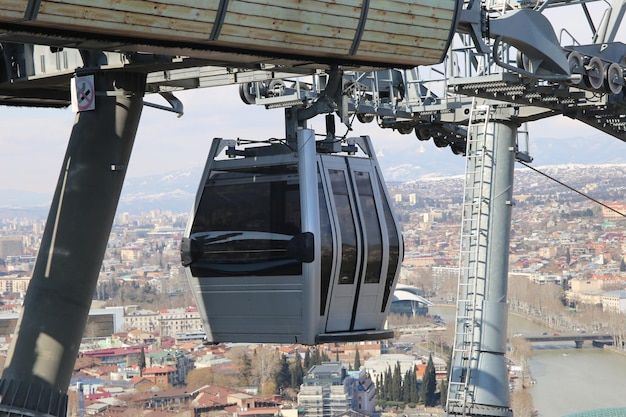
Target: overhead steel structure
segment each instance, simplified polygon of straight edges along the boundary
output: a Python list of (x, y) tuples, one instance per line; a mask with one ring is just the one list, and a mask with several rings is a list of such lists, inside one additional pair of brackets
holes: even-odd
[[(14, 0), (0, 5), (0, 105), (67, 106), (74, 98), (78, 113), (15, 340), (0, 383), (0, 413), (7, 415), (61, 415), (65, 413), (66, 392), (119, 195), (145, 93), (161, 93), (171, 105), (168, 109), (182, 114), (182, 106), (171, 93), (176, 90), (239, 83), (244, 102), (272, 107), (286, 107), (287, 139), (295, 139), (297, 128), (314, 115), (337, 112), (345, 124), (353, 114), (362, 122), (373, 121), (404, 134), (415, 132), (418, 140), (430, 140), (468, 158), (464, 210), (464, 227), (454, 350), (447, 412), (453, 416), (510, 416), (504, 361), (508, 230), (513, 157), (527, 157), (515, 139), (522, 123), (556, 115), (573, 117), (626, 141), (623, 67), (626, 47), (615, 39), (624, 13), (624, 1), (613, 0), (602, 18), (594, 20), (587, 1), (540, 0), (488, 2), (426, 1), (344, 1), (278, 2), (222, 0), (213, 6), (191, 7), (197, 2), (93, 2)], [(586, 45), (570, 36), (557, 37), (543, 12), (561, 6), (580, 7), (594, 37)], [(415, 66), (437, 64), (450, 44), (444, 64), (429, 68)], [(75, 82), (74, 96), (67, 87), (76, 76), (87, 77)], [(311, 76), (311, 83), (299, 82), (302, 75)], [(463, 35), (451, 42), (455, 28)]]
[[(68, 82), (60, 70), (66, 70), (71, 77), (75, 68), (83, 66), (79, 58), (67, 57), (60, 49), (111, 51), (119, 55), (109, 58), (108, 66), (132, 66), (146, 72), (154, 72), (211, 65), (224, 68), (273, 70), (301, 74), (335, 65), (362, 69), (375, 68), (410, 67), (440, 63), (444, 57), (461, 10), (461, 0), (384, 1), (357, 0), (331, 1), (327, 0), (297, 1), (225, 0), (201, 3), (185, 0), (174, 3), (166, 1), (84, 2), (57, 0), (16, 0), (0, 4), (0, 40), (3, 44), (5, 60), (0, 67), (0, 82), (12, 80), (16, 84), (12, 89), (4, 88), (1, 102), (9, 104), (61, 104), (69, 101)], [(47, 80), (38, 82), (32, 79), (42, 77)], [(56, 77), (58, 84), (51, 83)]]

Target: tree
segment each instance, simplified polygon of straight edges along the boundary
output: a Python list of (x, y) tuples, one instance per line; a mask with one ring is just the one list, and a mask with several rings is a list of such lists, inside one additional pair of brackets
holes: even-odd
[(447, 402), (448, 386), (448, 382), (447, 380), (443, 380), (441, 384), (440, 393), (440, 403), (444, 408)]
[(240, 378), (238, 375), (228, 374), (214, 373), (212, 385), (227, 387), (234, 388), (239, 386), (240, 382)]
[(139, 368), (140, 372), (140, 376), (143, 376), (143, 371), (146, 367), (146, 362), (145, 349), (142, 345), (142, 347), (138, 363)]
[(303, 382), (304, 371), (303, 369), (301, 360), (299, 355), (296, 355), (295, 361), (293, 363), (290, 368), (291, 380), (291, 388), (298, 389)]
[(402, 395), (402, 383), (401, 370), (399, 362), (396, 362), (396, 366), (395, 366), (391, 380), (391, 396), (390, 401), (401, 401)]
[(451, 348), (448, 356), (446, 366), (447, 370), (445, 379), (442, 382), (440, 390), (440, 402), (443, 407), (446, 407), (447, 403), (448, 387), (450, 376), (452, 360), (452, 350)]
[(291, 383), (291, 377), (287, 360), (285, 354), (281, 355), (279, 366), (274, 378), (275, 388), (278, 393), (282, 394), (283, 390), (289, 387)]
[(305, 371), (308, 371), (310, 368), (312, 364), (311, 363), (311, 358), (310, 351), (307, 347), (306, 353), (305, 351), (304, 362), (303, 367)]
[(310, 362), (310, 366), (318, 365), (321, 364), (321, 360), (320, 353), (317, 347), (315, 347), (311, 356)]
[(436, 398), (435, 399), (436, 383), (436, 375), (434, 365), (432, 358), (432, 354), (429, 354), (429, 358), (422, 382), (421, 393), (421, 397), (423, 398), (425, 406), (434, 406)]
[(419, 396), (416, 373), (412, 368), (406, 372), (403, 382), (402, 395), (403, 393), (403, 401), (406, 403), (411, 403), (415, 404), (419, 402)]
[(252, 362), (249, 356), (244, 352), (240, 359), (241, 368), (240, 373), (241, 380), (242, 384), (246, 385), (250, 384), (250, 380), (252, 376)]
[(187, 374), (186, 381), (187, 385), (191, 387), (199, 387), (207, 385), (212, 385), (214, 382), (214, 376), (210, 368), (197, 368), (192, 370)]
[(521, 389), (519, 390), (514, 390), (511, 395), (511, 407), (513, 411), (515, 416), (526, 417), (526, 416), (531, 417), (534, 409), (532, 397), (529, 391), (525, 389)]
[[(261, 392), (272, 392), (268, 395), (273, 395), (275, 391), (274, 376), (278, 369), (278, 366), (280, 361), (275, 350), (266, 346), (261, 346), (256, 348), (252, 359), (253, 365), (253, 383), (259, 387)], [(274, 390), (267, 389), (265, 384), (269, 384), (270, 382)]]
[(411, 385), (411, 370), (409, 370), (404, 374), (402, 393), (402, 400), (405, 404), (406, 403), (412, 402), (410, 400), (411, 388), (410, 383)]
[(270, 381), (263, 385), (263, 387), (261, 391), (261, 395), (264, 396), (268, 397), (275, 394), (276, 390), (276, 386), (275, 383)]
[(392, 375), (391, 368), (388, 366), (385, 374), (384, 375), (383, 389), (384, 391), (383, 399), (387, 401), (391, 401), (392, 399), (392, 385), (391, 383), (392, 379)]
[(526, 366), (527, 360), (532, 354), (532, 345), (525, 338), (521, 337), (514, 337), (510, 339), (510, 355), (512, 359), (515, 363), (520, 364), (525, 368)]
[(355, 354), (354, 361), (354, 370), (360, 370), (361, 366), (360, 355), (359, 350), (357, 349)]

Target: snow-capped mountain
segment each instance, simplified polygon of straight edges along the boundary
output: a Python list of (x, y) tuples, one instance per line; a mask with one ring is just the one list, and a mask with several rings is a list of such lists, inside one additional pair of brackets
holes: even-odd
[[(530, 153), (534, 158), (533, 167), (549, 166), (550, 172), (561, 171), (566, 174), (574, 169), (582, 178), (584, 172), (589, 170), (590, 179), (601, 170), (605, 169), (612, 173), (607, 175), (623, 176), (626, 171), (626, 158), (626, 144), (616, 139), (608, 140), (597, 140), (579, 137), (570, 139), (544, 139), (535, 141)], [(185, 212), (190, 209), (202, 174), (202, 167), (195, 167), (146, 177), (126, 178), (119, 206), (118, 211), (139, 212), (157, 208)], [(387, 183), (404, 182), (462, 175), (464, 171), (464, 158), (455, 155), (448, 149), (435, 148), (431, 142), (408, 141), (402, 149), (386, 148), (384, 143), (378, 145), (377, 155)], [(9, 182), (4, 190), (0, 185), (0, 209), (37, 209), (41, 212), (46, 212), (52, 197), (53, 189), (48, 194), (11, 190)], [(526, 169), (518, 164), (517, 168)]]

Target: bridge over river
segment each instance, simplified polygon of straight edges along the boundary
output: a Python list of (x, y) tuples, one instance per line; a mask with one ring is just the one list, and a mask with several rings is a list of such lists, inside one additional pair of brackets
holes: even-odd
[(556, 333), (550, 334), (544, 333), (535, 335), (531, 334), (523, 336), (527, 341), (532, 343), (551, 342), (555, 342), (574, 341), (577, 348), (581, 348), (584, 342), (587, 341), (597, 342), (601, 344), (605, 344), (613, 341), (613, 337), (609, 334), (598, 334), (576, 333)]

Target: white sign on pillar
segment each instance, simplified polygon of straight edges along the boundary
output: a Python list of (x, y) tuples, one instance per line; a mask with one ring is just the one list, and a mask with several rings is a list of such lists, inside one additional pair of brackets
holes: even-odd
[(95, 109), (95, 97), (94, 76), (92, 75), (76, 77), (71, 79), (71, 100), (72, 110), (75, 112), (79, 112), (93, 110)]

